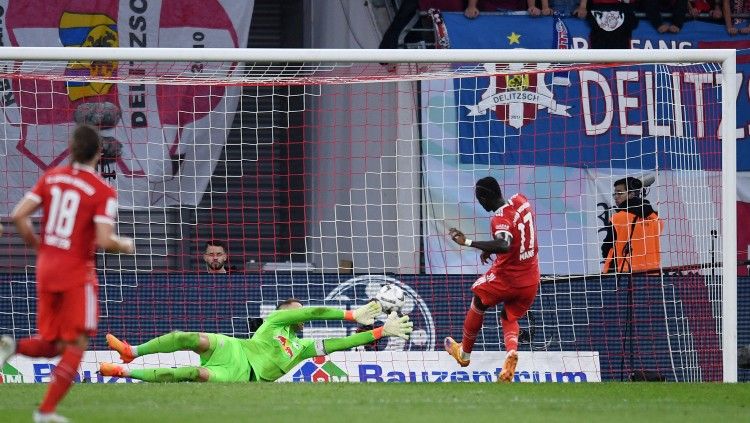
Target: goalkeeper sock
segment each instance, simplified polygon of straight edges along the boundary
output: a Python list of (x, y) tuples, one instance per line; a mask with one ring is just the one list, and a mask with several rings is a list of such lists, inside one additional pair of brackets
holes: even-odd
[(198, 348), (200, 338), (198, 332), (187, 332), (175, 331), (150, 340), (143, 344), (132, 347), (132, 351), (135, 356), (140, 356), (157, 353), (166, 353), (180, 351), (192, 351)]
[(134, 369), (129, 371), (129, 375), (131, 378), (149, 382), (174, 382), (197, 381), (199, 377), (199, 371), (197, 367), (180, 367), (178, 368), (167, 368), (145, 369)]
[(506, 349), (506, 351), (518, 350), (518, 342), (519, 326), (518, 321), (511, 321), (501, 317), (501, 321)]
[(482, 326), (484, 317), (484, 311), (480, 310), (474, 306), (473, 301), (467, 313), (464, 322), (462, 344), (462, 359), (469, 359), (471, 353), (478, 333)]

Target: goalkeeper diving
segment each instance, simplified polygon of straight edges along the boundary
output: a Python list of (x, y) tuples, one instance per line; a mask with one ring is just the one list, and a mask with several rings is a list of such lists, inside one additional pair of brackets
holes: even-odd
[(101, 362), (99, 372), (104, 376), (127, 377), (149, 382), (240, 382), (275, 381), (306, 359), (371, 343), (385, 336), (396, 336), (407, 340), (413, 329), (413, 325), (408, 316), (399, 316), (394, 312), (389, 315), (383, 325), (374, 329), (344, 337), (319, 340), (298, 338), (297, 333), (302, 331), (303, 323), (312, 320), (344, 320), (366, 325), (374, 324), (375, 318), (382, 313), (381, 305), (374, 300), (355, 310), (344, 310), (328, 307), (304, 307), (298, 299), (287, 299), (279, 304), (250, 339), (241, 339), (220, 334), (176, 331), (158, 337), (136, 346), (132, 346), (108, 333), (106, 337), (109, 347), (118, 352), (123, 363), (129, 363), (137, 357), (157, 353), (169, 353), (179, 351), (192, 351), (200, 355), (200, 367), (130, 369), (123, 365)]

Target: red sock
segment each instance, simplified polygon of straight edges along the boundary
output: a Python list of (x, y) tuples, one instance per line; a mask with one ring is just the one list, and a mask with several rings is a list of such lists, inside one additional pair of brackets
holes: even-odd
[(76, 346), (68, 345), (64, 350), (61, 360), (53, 372), (52, 378), (47, 391), (39, 409), (40, 413), (49, 413), (54, 412), (58, 404), (66, 394), (70, 387), (79, 367), (84, 351)]
[(501, 318), (501, 321), (503, 332), (506, 349), (506, 351), (517, 350), (518, 348), (518, 342), (519, 326), (518, 321), (511, 321)]
[(32, 338), (27, 338), (19, 340), (17, 344), (16, 353), (29, 357), (47, 357), (49, 358), (54, 357), (60, 354), (56, 343), (44, 340), (38, 337), (34, 337)]
[(472, 302), (471, 306), (467, 312), (464, 322), (462, 344), (462, 350), (467, 353), (471, 353), (478, 333), (482, 326), (484, 317), (484, 312), (476, 308)]

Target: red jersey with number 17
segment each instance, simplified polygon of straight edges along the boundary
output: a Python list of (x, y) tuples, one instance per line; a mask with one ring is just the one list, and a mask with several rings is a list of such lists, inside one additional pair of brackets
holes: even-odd
[(527, 198), (519, 193), (514, 195), (499, 208), (491, 219), (491, 233), (494, 239), (499, 238), (501, 231), (510, 234), (512, 239), (509, 252), (502, 254), (496, 254), (496, 258), (488, 272), (493, 274), (503, 283), (516, 287), (523, 287), (538, 284), (540, 279), (540, 273), (538, 259), (538, 245), (535, 222), (535, 214)]
[(61, 291), (88, 283), (96, 284), (97, 280), (95, 271), (96, 223), (104, 223), (114, 225), (117, 211), (117, 193), (91, 167), (75, 164), (71, 166), (62, 166), (51, 169), (44, 173), (35, 186), (26, 194), (27, 198), (40, 204), (43, 211), (41, 223), (41, 237), (37, 256), (36, 275), (39, 288), (48, 291)]

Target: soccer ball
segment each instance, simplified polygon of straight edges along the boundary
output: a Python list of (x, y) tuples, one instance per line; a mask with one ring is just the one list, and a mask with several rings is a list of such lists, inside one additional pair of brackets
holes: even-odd
[(399, 287), (393, 284), (386, 284), (381, 287), (375, 298), (378, 300), (382, 307), (383, 310), (387, 315), (393, 311), (399, 313), (404, 305), (404, 291)]

